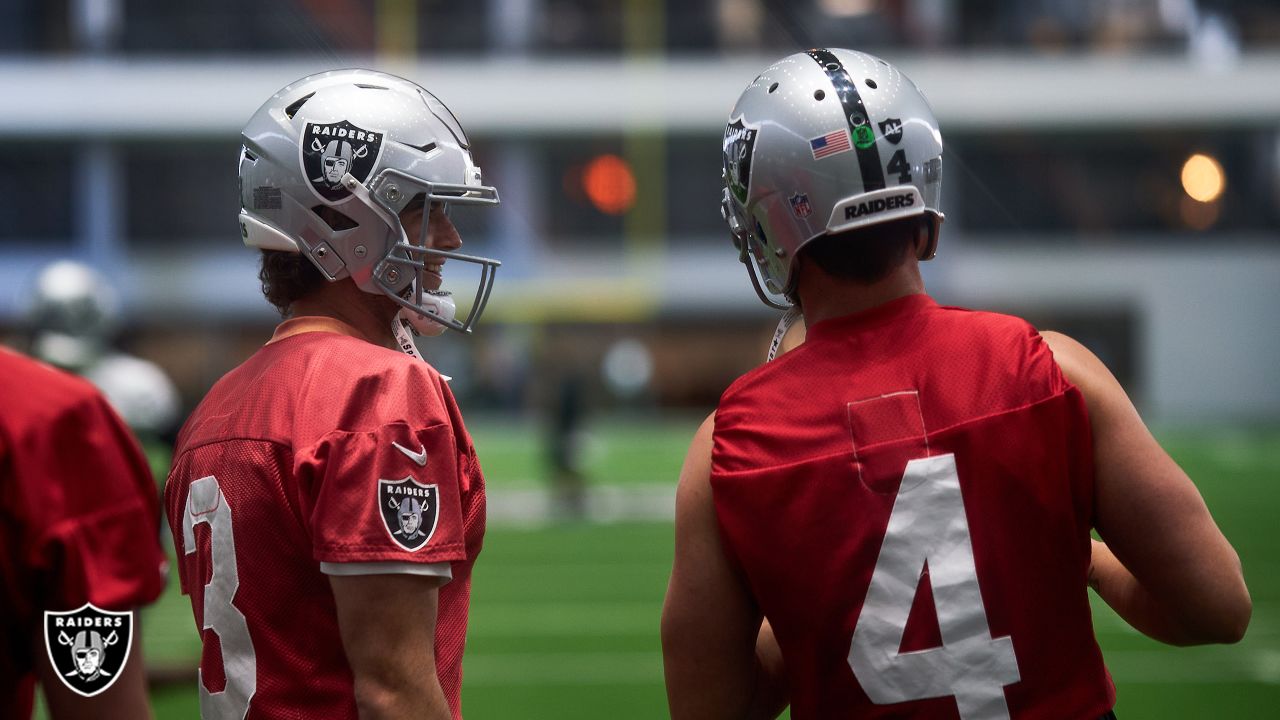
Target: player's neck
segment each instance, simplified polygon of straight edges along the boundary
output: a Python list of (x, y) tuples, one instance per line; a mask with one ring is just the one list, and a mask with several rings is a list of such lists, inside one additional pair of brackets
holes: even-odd
[(295, 323), (301, 332), (311, 325), (316, 325), (311, 329), (324, 330), (321, 324), (310, 324), (305, 322), (306, 318), (330, 319), (338, 321), (353, 330), (355, 336), (373, 344), (394, 349), (398, 349), (392, 330), (392, 323), (396, 310), (392, 302), (380, 296), (362, 292), (349, 278), (329, 283), (304, 297), (297, 300), (291, 306), (290, 323)]
[(906, 296), (925, 293), (925, 289), (918, 262), (908, 260), (880, 281), (868, 285), (839, 280), (816, 270), (803, 271), (800, 280), (799, 293), (806, 324), (810, 328), (819, 322), (862, 312)]

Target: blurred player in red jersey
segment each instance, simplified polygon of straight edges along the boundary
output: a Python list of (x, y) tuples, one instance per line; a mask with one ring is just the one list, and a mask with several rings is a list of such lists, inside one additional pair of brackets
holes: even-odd
[(150, 718), (144, 665), (135, 620), (130, 641), (118, 637), (114, 648), (94, 648), (124, 664), (106, 686), (90, 697), (79, 693), (58, 677), (65, 673), (53, 664), (51, 655), (62, 652), (55, 634), (50, 643), (44, 636), (44, 612), (73, 612), (88, 603), (107, 611), (130, 612), (157, 599), (163, 588), (163, 554), (159, 541), (159, 510), (154, 482), (137, 442), (100, 393), (86, 381), (0, 347), (0, 648), (0, 714), (7, 718), (30, 718), (35, 684), (41, 684), (51, 718)]
[[(695, 438), (678, 489), (675, 560), (662, 621), (666, 677), (673, 718), (772, 717), (789, 700), (793, 717), (1092, 718), (1109, 716), (1116, 695), (1093, 634), (1086, 586), (1091, 583), (1122, 617), (1150, 636), (1176, 645), (1239, 640), (1252, 612), (1238, 557), (1216, 526), (1194, 485), (1153, 439), (1118, 383), (1091, 353), (1064, 335), (1038, 332), (1018, 318), (938, 306), (925, 292), (918, 265), (933, 256), (938, 241), (942, 142), (932, 110), (914, 85), (885, 61), (847, 50), (813, 50), (784, 58), (757, 77), (738, 100), (725, 134), (725, 217), (759, 296), (772, 306), (799, 306), (809, 331), (803, 344), (735, 381)], [(1095, 527), (1108, 545), (1090, 541)]]
[[(470, 331), (487, 299), (497, 261), (457, 253), (462, 242), (448, 215), (450, 206), (497, 204), (497, 191), (482, 184), (461, 125), (437, 98), (410, 81), (362, 69), (311, 75), (281, 90), (254, 115), (244, 130), (240, 167), (242, 235), (247, 245), (261, 249), (263, 292), (285, 317), (266, 346), (214, 385), (181, 431), (164, 497), (184, 583), (205, 642), (199, 684), (204, 718), (318, 717), (335, 718), (460, 718), (461, 663), (466, 631), (472, 565), (481, 548), (485, 514), (484, 484), (472, 444), (445, 378), (421, 359), (408, 332)], [(455, 319), (453, 300), (440, 289), (445, 263), (470, 262), (483, 269), (475, 301), (466, 319)]]

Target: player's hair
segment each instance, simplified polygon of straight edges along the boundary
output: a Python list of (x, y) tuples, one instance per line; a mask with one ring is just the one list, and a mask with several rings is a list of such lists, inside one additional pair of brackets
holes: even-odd
[(881, 280), (904, 261), (913, 245), (916, 234), (926, 221), (919, 217), (912, 217), (816, 238), (802, 248), (801, 253), (827, 274), (840, 279), (862, 284), (869, 284)]
[(301, 254), (274, 250), (262, 250), (259, 276), (262, 291), (267, 300), (278, 310), (282, 317), (288, 318), (294, 302), (324, 285), (327, 281), (311, 261)]

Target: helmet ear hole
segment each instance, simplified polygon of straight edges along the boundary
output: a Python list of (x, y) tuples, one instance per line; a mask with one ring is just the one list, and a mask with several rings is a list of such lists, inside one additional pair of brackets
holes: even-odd
[(818, 101), (822, 101), (825, 97), (825, 91), (821, 89), (817, 89), (813, 95), (814, 99)]

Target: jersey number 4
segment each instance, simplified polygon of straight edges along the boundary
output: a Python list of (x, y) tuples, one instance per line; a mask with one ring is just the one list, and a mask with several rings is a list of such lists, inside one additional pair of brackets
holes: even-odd
[[(875, 569), (851, 640), (848, 662), (865, 693), (875, 704), (888, 704), (954, 695), (961, 719), (990, 720), (1010, 718), (1003, 688), (1020, 680), (1011, 637), (992, 638), (980, 591), (954, 454), (914, 459), (908, 463), (891, 514)], [(925, 562), (930, 570), (935, 607), (943, 645), (915, 652), (899, 652), (908, 619)]]
[(215, 477), (209, 476), (194, 481), (189, 488), (183, 523), (184, 554), (197, 553), (194, 526), (205, 522), (209, 525), (212, 574), (209, 582), (203, 589), (203, 628), (215, 632), (219, 639), (227, 684), (223, 691), (214, 693), (208, 691), (203, 681), (203, 670), (199, 682), (201, 714), (203, 718), (243, 718), (247, 713), (250, 701), (256, 690), (256, 659), (244, 615), (232, 604), (239, 586), (231, 511)]

